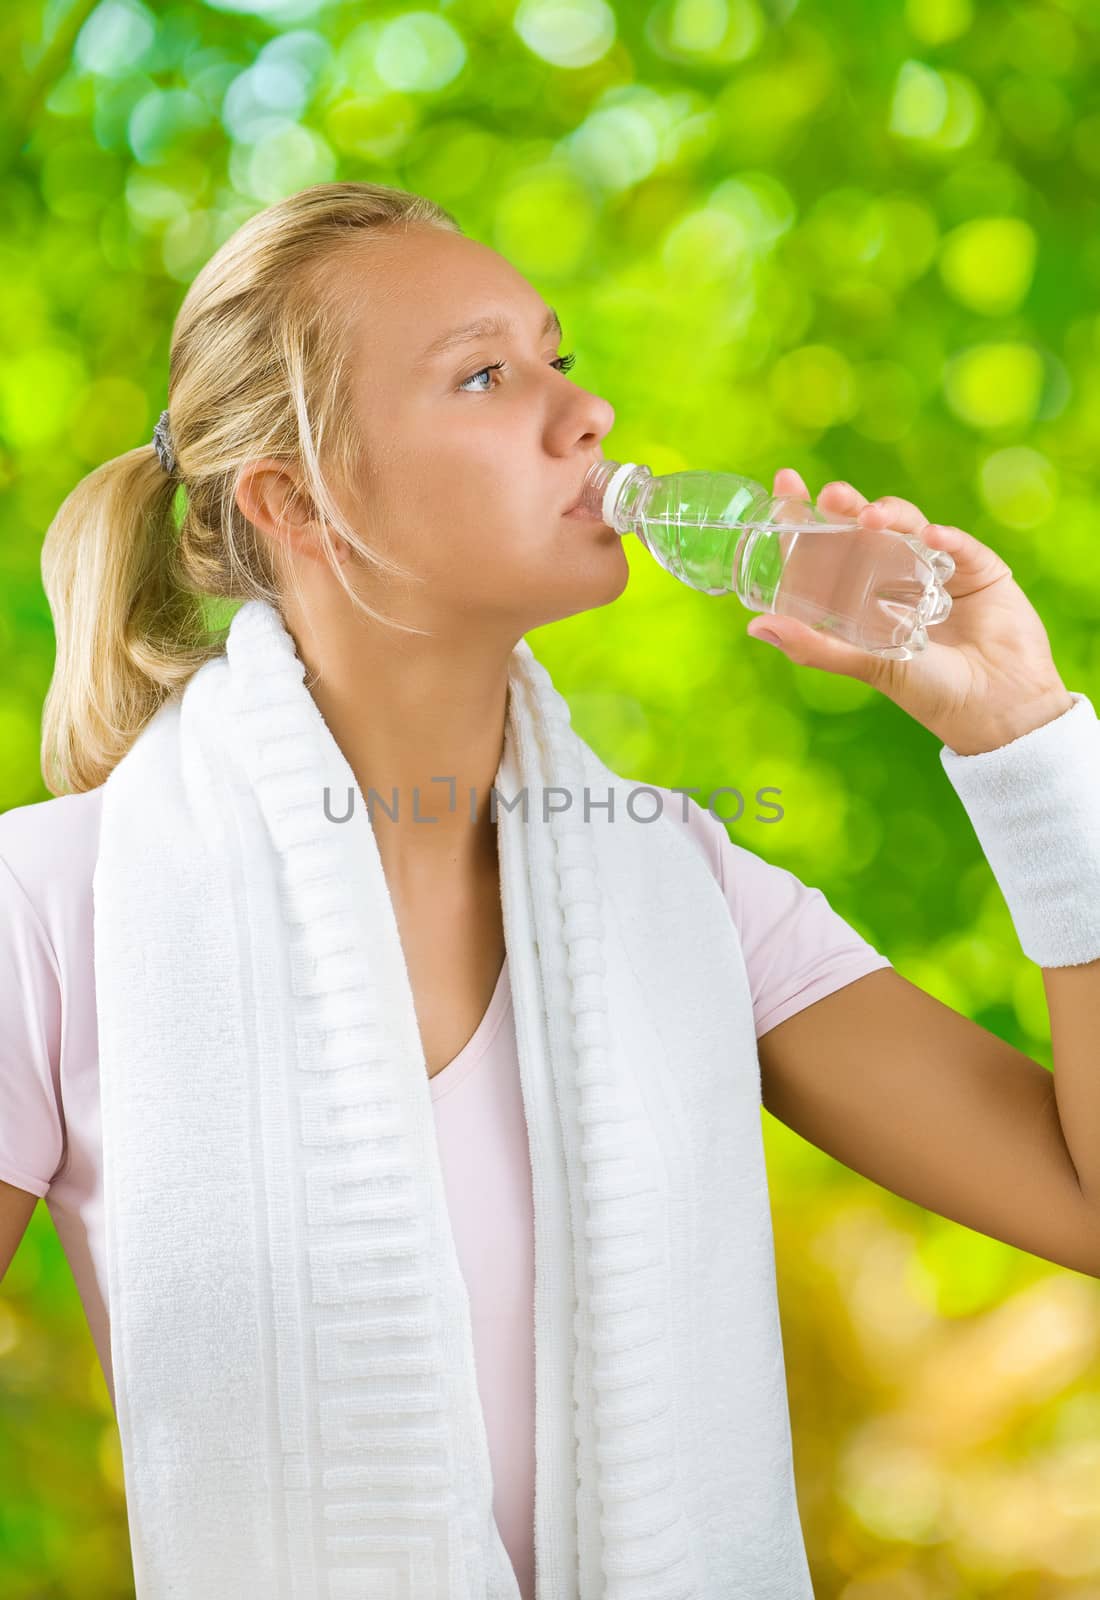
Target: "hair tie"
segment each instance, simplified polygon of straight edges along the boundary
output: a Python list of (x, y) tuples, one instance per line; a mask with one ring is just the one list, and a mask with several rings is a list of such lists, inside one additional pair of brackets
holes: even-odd
[(176, 461), (169, 426), (169, 413), (166, 408), (161, 414), (153, 434), (152, 442), (155, 448), (163, 470), (170, 475), (176, 474)]

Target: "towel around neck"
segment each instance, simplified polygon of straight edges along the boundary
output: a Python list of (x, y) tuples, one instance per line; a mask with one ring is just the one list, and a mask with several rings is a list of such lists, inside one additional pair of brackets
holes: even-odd
[[(304, 684), (305, 669), (277, 609), (249, 601), (233, 617), (225, 650), (158, 712), (107, 780), (93, 889), (111, 1347), (137, 1600), (518, 1600), (518, 1585), (493, 1518), (490, 1462), (476, 1378), (468, 1301), (449, 1224), (426, 1071), (400, 935), (366, 806), (358, 792), (348, 821), (332, 822), (355, 778)], [(674, 820), (653, 814), (571, 728), (568, 707), (524, 640), (509, 660), (508, 720), (496, 787), (501, 894), (533, 1184), (535, 1233), (537, 1600), (813, 1600), (797, 1508), (761, 1124), (761, 1085), (749, 988), (739, 941), (718, 885)]]

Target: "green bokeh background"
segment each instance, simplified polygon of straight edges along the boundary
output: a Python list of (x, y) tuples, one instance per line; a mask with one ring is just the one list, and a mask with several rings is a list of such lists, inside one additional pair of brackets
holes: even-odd
[[(653, 468), (727, 467), (769, 482), (779, 466), (796, 466), (814, 494), (832, 477), (915, 500), (930, 520), (959, 524), (1001, 552), (1046, 622), (1063, 680), (1100, 702), (1100, 536), (1094, 464), (1100, 451), (1100, 9), (1090, 0), (805, 0), (451, 0), (386, 8), (321, 0), (7, 2), (0, 25), (3, 235), (0, 239), (0, 807), (47, 799), (38, 771), (39, 718), (55, 649), (38, 567), (43, 532), (69, 488), (101, 461), (148, 440), (166, 395), (170, 324), (193, 273), (247, 216), (294, 190), (341, 177), (425, 192), (516, 265), (561, 313), (577, 380), (616, 406), (605, 454)], [(846, 1169), (764, 1114), (800, 1505), (818, 1600), (1100, 1600), (1100, 1284), (927, 1213)], [(620, 773), (671, 786), (737, 787), (746, 799), (730, 837), (811, 883), (909, 979), (1051, 1067), (1045, 996), (926, 731), (868, 687), (798, 666), (744, 635), (750, 616), (734, 598), (706, 598), (673, 581), (632, 540), (630, 585), (618, 603), (531, 634), (584, 735)], [(116, 1426), (75, 1287), (43, 1203), (0, 1291), (0, 1593), (9, 1600), (86, 1600), (133, 1595)], [(783, 817), (752, 797), (778, 787)]]

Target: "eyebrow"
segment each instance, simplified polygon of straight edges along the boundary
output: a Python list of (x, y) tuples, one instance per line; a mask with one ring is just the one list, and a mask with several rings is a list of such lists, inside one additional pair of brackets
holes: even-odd
[[(465, 343), (484, 337), (505, 337), (515, 332), (516, 325), (510, 318), (488, 315), (450, 330), (431, 342), (421, 353), (414, 366), (418, 369), (430, 363), (435, 357)], [(541, 332), (541, 338), (555, 332), (560, 341), (562, 335), (562, 326), (555, 310), (550, 307)]]

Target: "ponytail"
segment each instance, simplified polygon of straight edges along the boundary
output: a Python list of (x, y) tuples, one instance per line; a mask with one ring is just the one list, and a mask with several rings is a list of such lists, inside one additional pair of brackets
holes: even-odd
[(201, 599), (187, 591), (179, 570), (174, 503), (179, 481), (165, 472), (152, 445), (144, 445), (105, 463), (81, 480), (61, 504), (44, 538), (41, 561), (42, 580), (53, 618), (56, 641), (55, 667), (43, 711), (41, 767), (46, 786), (52, 794), (87, 791), (103, 782), (165, 699), (182, 688), (202, 663), (220, 650), (221, 644), (209, 636)]

